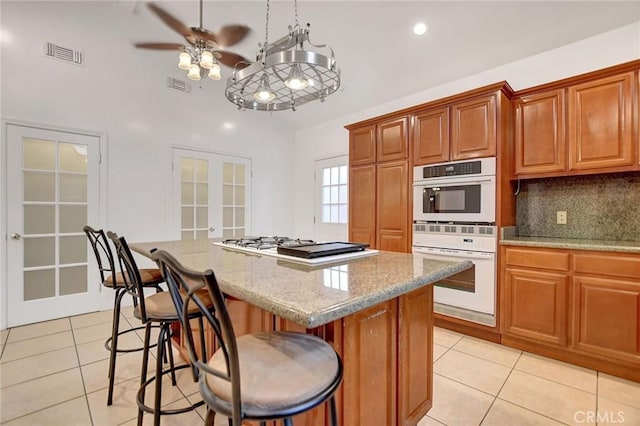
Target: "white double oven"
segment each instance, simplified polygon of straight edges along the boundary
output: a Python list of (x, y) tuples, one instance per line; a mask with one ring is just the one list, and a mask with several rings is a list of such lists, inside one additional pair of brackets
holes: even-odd
[(494, 157), (467, 161), (452, 162), (414, 167), (413, 202), (413, 253), (418, 254), (415, 258), (416, 274), (420, 274), (423, 267), (433, 260), (472, 260), (474, 267), (435, 284), (435, 312), (490, 326), (495, 326), (496, 288), (496, 259), (497, 239), (495, 221), (496, 161)]

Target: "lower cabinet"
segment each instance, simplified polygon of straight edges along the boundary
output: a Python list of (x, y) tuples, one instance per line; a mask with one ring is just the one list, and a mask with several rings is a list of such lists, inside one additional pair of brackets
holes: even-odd
[(503, 311), (504, 319), (504, 332), (514, 335), (541, 341), (560, 346), (567, 346), (567, 323), (568, 277), (562, 274), (537, 271), (531, 271), (507, 267), (505, 275), (505, 303), (508, 307)]
[(501, 311), (502, 343), (638, 381), (640, 380), (640, 255), (634, 254), (502, 246)]

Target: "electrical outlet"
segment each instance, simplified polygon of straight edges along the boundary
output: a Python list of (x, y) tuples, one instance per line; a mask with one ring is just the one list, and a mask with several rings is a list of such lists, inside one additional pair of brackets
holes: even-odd
[(567, 224), (567, 212), (565, 211), (557, 211), (557, 224)]

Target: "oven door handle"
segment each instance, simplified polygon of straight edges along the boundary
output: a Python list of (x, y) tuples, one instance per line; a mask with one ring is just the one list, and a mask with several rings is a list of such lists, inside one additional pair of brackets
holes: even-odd
[(463, 251), (451, 250), (440, 250), (436, 249), (432, 250), (426, 250), (415, 246), (413, 252), (416, 254), (421, 254), (428, 255), (430, 254), (440, 256), (447, 256), (463, 258), (474, 259), (493, 259), (496, 255), (493, 253), (487, 253), (479, 252), (471, 253)]
[(426, 188), (437, 187), (446, 187), (466, 185), (472, 184), (489, 183), (493, 182), (492, 178), (474, 178), (476, 179), (458, 180), (435, 180), (415, 181), (413, 185), (416, 187), (422, 187)]

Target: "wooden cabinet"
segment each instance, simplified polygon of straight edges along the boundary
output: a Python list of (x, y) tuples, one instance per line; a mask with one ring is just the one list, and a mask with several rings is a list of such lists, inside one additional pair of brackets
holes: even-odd
[[(382, 424), (390, 426), (397, 425), (396, 412), (397, 386), (395, 373), (397, 366), (397, 298), (346, 317), (343, 321), (343, 340), (344, 381), (342, 386), (343, 406), (349, 408), (345, 410), (342, 425), (367, 425)], [(366, 398), (362, 396), (363, 390), (369, 390), (372, 394)]]
[(363, 127), (354, 129), (350, 131), (349, 142), (349, 157), (350, 165), (352, 166), (375, 163), (376, 159), (376, 125), (370, 125)]
[(541, 90), (531, 89), (516, 94), (514, 99), (515, 127), (514, 175), (519, 178), (546, 176), (563, 176), (577, 174), (639, 170), (638, 153), (640, 145), (637, 135), (638, 130), (636, 80), (637, 71), (629, 70), (630, 66), (626, 64), (622, 70), (616, 68), (545, 86)]
[(502, 340), (504, 344), (623, 377), (633, 380), (640, 380), (640, 254), (633, 254), (519, 247), (515, 246), (501, 246), (501, 266), (505, 271), (501, 279), (501, 308)]
[(445, 107), (427, 110), (416, 114), (413, 120), (413, 131), (412, 135), (413, 145), (413, 165), (420, 165), (445, 162), (449, 160), (449, 149), (450, 145), (449, 136), (449, 107)]
[(401, 252), (410, 252), (409, 241), (409, 169), (407, 160), (377, 164), (376, 195), (377, 202), (376, 207), (376, 247), (381, 250)]
[[(497, 155), (498, 140), (506, 136), (509, 123), (503, 123), (499, 111), (503, 103), (508, 106), (508, 101), (503, 92), (504, 87), (493, 86), (488, 89), (488, 93), (474, 93), (462, 96), (457, 100), (442, 106), (431, 108), (416, 112), (413, 118), (412, 140), (413, 150), (413, 165), (421, 165), (485, 157), (492, 157)], [(505, 132), (500, 128), (505, 125)]]
[(569, 170), (576, 170), (595, 169), (634, 165), (636, 143), (633, 139), (632, 112), (634, 71), (569, 87), (568, 92), (568, 129), (570, 153), (569, 160)]
[(573, 279), (573, 294), (574, 316), (573, 345), (575, 349), (609, 358), (640, 363), (640, 257), (636, 256), (583, 253), (574, 255), (575, 275)]
[(482, 157), (496, 156), (497, 118), (496, 94), (491, 94), (452, 104), (451, 110), (451, 160), (461, 160)]
[(383, 120), (375, 124), (357, 127), (350, 130), (349, 227), (349, 241), (367, 243), (370, 247), (389, 251), (410, 252), (410, 190), (408, 122), (407, 115)]
[(515, 175), (534, 173), (561, 172), (565, 170), (566, 166), (565, 118), (565, 91), (561, 89), (521, 97), (514, 101), (515, 117)]
[(569, 254), (546, 251), (535, 251), (512, 248), (508, 248), (503, 252), (506, 266), (503, 281), (504, 298), (502, 316), (504, 333), (562, 346), (567, 345), (568, 305), (568, 297), (569, 281), (567, 273), (569, 268)]
[(433, 286), (429, 285), (399, 298), (398, 317), (399, 340), (398, 369), (398, 400), (399, 424), (403, 426), (416, 425), (432, 406), (433, 396), (433, 356), (432, 352), (433, 344)]
[(408, 158), (409, 152), (408, 123), (408, 118), (406, 117), (395, 118), (390, 120), (383, 121), (377, 124), (377, 162), (383, 162)]
[(351, 167), (349, 178), (349, 241), (369, 244), (372, 247), (376, 247), (376, 166), (373, 164), (364, 166)]

